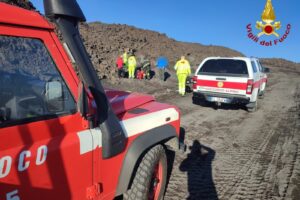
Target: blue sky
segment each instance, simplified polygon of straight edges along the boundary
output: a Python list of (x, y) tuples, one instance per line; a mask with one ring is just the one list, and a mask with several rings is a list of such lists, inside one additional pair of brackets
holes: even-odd
[[(190, 42), (194, 42), (206, 45), (218, 45), (228, 47), (239, 51), (247, 56), (266, 57), (274, 57), (283, 58), (297, 62), (300, 62), (300, 0), (272, 0), (276, 16), (276, 21), (280, 21), (282, 25), (281, 29), (277, 31), (281, 36), (284, 34), (287, 24), (291, 24), (291, 30), (287, 38), (283, 43), (266, 47), (254, 42), (247, 37), (247, 31), (246, 26), (251, 22), (254, 35), (260, 31), (255, 28), (256, 21), (261, 21), (261, 15), (267, 0), (180, 0), (154, 0), (148, 1), (144, 0), (132, 0), (128, 1), (120, 0), (77, 0), (84, 12), (88, 22), (100, 21), (106, 23), (128, 24), (140, 28), (152, 30), (167, 34), (170, 37), (180, 41)], [(42, 0), (31, 0), (37, 8), (43, 13)], [(272, 41), (278, 38), (274, 36), (262, 36), (260, 40)]]

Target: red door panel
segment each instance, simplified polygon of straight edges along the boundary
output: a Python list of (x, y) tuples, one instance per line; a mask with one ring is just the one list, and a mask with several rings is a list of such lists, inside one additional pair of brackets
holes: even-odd
[(86, 194), (86, 188), (92, 184), (92, 154), (80, 155), (80, 148), (77, 133), (82, 127), (81, 117), (77, 114), (54, 119), (6, 128), (0, 129), (0, 144), (1, 148), (0, 157), (1, 161), (0, 168), (0, 177), (1, 199), (8, 193), (18, 189), (18, 195), (23, 199), (84, 199)]
[[(33, 122), (25, 122), (0, 128), (0, 199), (8, 200), (29, 199), (86, 199), (86, 189), (93, 184), (93, 157), (92, 153), (80, 155), (80, 145), (77, 133), (87, 129), (87, 122), (83, 120), (79, 113), (60, 116), (53, 116), (48, 120), (37, 119)], [(12, 26), (8, 26), (0, 25), (0, 35), (5, 35), (39, 39), (44, 43), (66, 84), (75, 100), (78, 96), (78, 80), (73, 71), (68, 60), (66, 60), (60, 45), (55, 44), (53, 37), (48, 30), (34, 29), (25, 29)]]

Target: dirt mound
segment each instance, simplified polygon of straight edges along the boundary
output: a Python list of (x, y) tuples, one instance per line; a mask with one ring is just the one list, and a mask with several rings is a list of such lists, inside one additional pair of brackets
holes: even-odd
[(6, 3), (12, 5), (13, 5), (26, 9), (30, 10), (34, 10), (36, 9), (33, 5), (29, 0), (0, 0), (0, 2)]
[(263, 58), (262, 60), (261, 58), (262, 65), (265, 65), (269, 67), (273, 70), (279, 71), (282, 72), (291, 72), (300, 73), (300, 63), (297, 63), (283, 59), (277, 58)]
[[(103, 82), (106, 87), (112, 87), (116, 89), (133, 91), (147, 93), (158, 97), (168, 93), (172, 90), (176, 90), (177, 79), (173, 67), (177, 59), (182, 55), (186, 55), (192, 66), (192, 71), (194, 71), (202, 60), (209, 56), (243, 56), (242, 54), (234, 50), (228, 48), (216, 46), (206, 46), (201, 44), (180, 42), (170, 38), (163, 34), (157, 32), (135, 28), (127, 25), (113, 24), (106, 24), (98, 22), (92, 23), (84, 23), (80, 25), (80, 31), (85, 45), (100, 78), (105, 79)], [(117, 56), (123, 53), (125, 49), (130, 49), (136, 52), (137, 59), (139, 64), (146, 58), (151, 60), (153, 70), (156, 74), (155, 61), (158, 56), (165, 56), (169, 59), (170, 67), (167, 72), (171, 75), (167, 82), (160, 82), (156, 75), (153, 79), (147, 82), (134, 80), (122, 79), (117, 79), (117, 71), (115, 65), (115, 60)], [(271, 68), (271, 71), (280, 72), (290, 72), (300, 73), (300, 64), (291, 62), (283, 59), (262, 59), (263, 65)], [(160, 90), (157, 88), (165, 88)]]
[(131, 26), (115, 24), (107, 24), (96, 22), (95, 23), (81, 24), (80, 31), (86, 47), (91, 57), (95, 67), (99, 74), (100, 78), (107, 78), (114, 84), (116, 75), (115, 60), (117, 56), (123, 53), (124, 49), (130, 49), (136, 52), (138, 62), (141, 63), (146, 58), (151, 60), (152, 66), (154, 66), (156, 58), (159, 56), (166, 56), (169, 60), (171, 66), (173, 66), (177, 59), (182, 55), (186, 55), (187, 59), (190, 61), (192, 66), (198, 65), (206, 56), (242, 56), (242, 54), (236, 51), (224, 47), (212, 46), (208, 46), (192, 43), (179, 42), (172, 39), (163, 34), (157, 32), (135, 28)]

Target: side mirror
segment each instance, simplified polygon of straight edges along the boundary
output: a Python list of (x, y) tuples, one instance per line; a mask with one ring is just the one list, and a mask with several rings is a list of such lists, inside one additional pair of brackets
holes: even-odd
[(49, 112), (59, 112), (64, 110), (64, 99), (63, 86), (61, 82), (59, 81), (51, 81), (46, 83), (45, 88), (46, 94), (45, 92), (46, 104), (47, 108)]
[(81, 83), (79, 85), (79, 95), (77, 103), (77, 106), (78, 110), (83, 118), (92, 122), (94, 121), (94, 118), (96, 114), (96, 105), (94, 101), (94, 99), (92, 95), (89, 91), (84, 85), (85, 84)]
[(263, 72), (268, 73), (270, 72), (270, 68), (264, 67), (263, 68)]

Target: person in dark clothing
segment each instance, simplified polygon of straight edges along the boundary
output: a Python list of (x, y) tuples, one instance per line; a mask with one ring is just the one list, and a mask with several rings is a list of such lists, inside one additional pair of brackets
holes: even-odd
[(156, 65), (158, 69), (159, 75), (159, 79), (163, 81), (167, 80), (166, 79), (166, 69), (168, 66), (168, 59), (166, 57), (160, 56), (162, 57), (158, 57), (156, 61)]
[(142, 69), (144, 73), (144, 79), (148, 79), (149, 80), (151, 79), (150, 75), (151, 69), (151, 64), (149, 60), (147, 59), (143, 62)]

